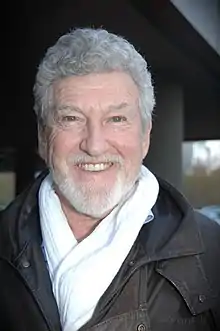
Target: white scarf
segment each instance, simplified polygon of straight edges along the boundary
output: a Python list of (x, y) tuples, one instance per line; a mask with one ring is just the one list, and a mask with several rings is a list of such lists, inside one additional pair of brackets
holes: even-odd
[(73, 331), (77, 330), (91, 318), (95, 308), (100, 298), (113, 280), (130, 250), (140, 230), (157, 199), (159, 187), (157, 180), (153, 174), (146, 168), (142, 165), (140, 175), (136, 189), (132, 195), (120, 206), (116, 207), (107, 217), (103, 219), (91, 234), (86, 238), (82, 242), (78, 243), (68, 224), (67, 220), (62, 210), (58, 197), (54, 191), (50, 174), (45, 178), (41, 185), (39, 193), (39, 197), (40, 219), (44, 246), (54, 293), (57, 303), (60, 315), (62, 327), (64, 331)]

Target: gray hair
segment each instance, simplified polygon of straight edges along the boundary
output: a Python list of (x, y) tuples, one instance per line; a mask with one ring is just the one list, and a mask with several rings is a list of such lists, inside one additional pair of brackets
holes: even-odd
[(34, 109), (38, 118), (38, 122), (46, 124), (48, 116), (48, 112), (53, 105), (52, 84), (58, 79), (74, 75), (79, 76), (95, 73), (103, 73), (115, 71), (120, 71), (128, 73), (136, 84), (138, 88), (140, 97), (139, 103), (142, 119), (142, 126), (145, 127), (147, 122), (151, 119), (152, 114), (155, 103), (153, 85), (152, 87), (151, 75), (149, 71), (145, 60), (126, 39), (120, 36), (110, 33), (102, 29), (80, 28), (75, 29), (59, 38), (55, 45), (48, 49), (45, 56), (39, 66), (34, 87), (34, 92), (35, 102)]

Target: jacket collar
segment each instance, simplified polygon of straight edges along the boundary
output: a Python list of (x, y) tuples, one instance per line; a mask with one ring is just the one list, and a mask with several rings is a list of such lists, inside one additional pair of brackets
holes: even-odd
[(0, 256), (12, 262), (16, 260), (20, 257), (29, 244), (36, 242), (41, 243), (42, 240), (40, 227), (38, 205), (37, 201), (38, 199), (38, 193), (41, 182), (48, 172), (45, 171), (24, 191), (19, 195), (16, 198), (1, 214), (0, 252)]
[(148, 224), (144, 225), (137, 241), (140, 243), (142, 249), (139, 249), (139, 256), (137, 256), (138, 260), (143, 259), (147, 262), (159, 261), (183, 256), (187, 256), (204, 253), (205, 249), (200, 230), (197, 221), (198, 215), (179, 191), (178, 191), (168, 183), (158, 177), (160, 188), (158, 198), (154, 207), (153, 208), (154, 220)]

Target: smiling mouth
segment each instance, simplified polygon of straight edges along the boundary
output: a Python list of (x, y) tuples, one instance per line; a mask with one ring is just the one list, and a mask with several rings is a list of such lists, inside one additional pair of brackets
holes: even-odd
[(110, 168), (113, 164), (112, 162), (107, 162), (109, 163), (83, 163), (77, 164), (77, 168), (78, 167), (83, 170), (86, 171), (92, 172), (96, 172), (103, 171)]

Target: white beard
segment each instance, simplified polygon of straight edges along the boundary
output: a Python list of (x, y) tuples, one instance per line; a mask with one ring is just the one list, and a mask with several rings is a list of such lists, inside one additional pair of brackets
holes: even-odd
[(117, 205), (118, 205), (131, 189), (134, 186), (135, 180), (128, 180), (124, 175), (119, 173), (115, 183), (111, 189), (104, 184), (97, 189), (95, 181), (88, 184), (81, 185), (75, 183), (73, 179), (67, 174), (59, 173), (51, 169), (52, 177), (59, 190), (77, 212), (87, 215), (94, 218), (101, 218), (104, 216)]

